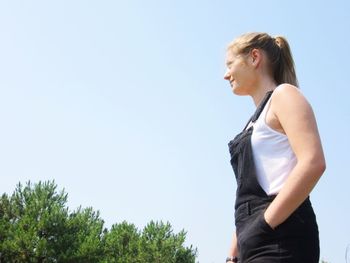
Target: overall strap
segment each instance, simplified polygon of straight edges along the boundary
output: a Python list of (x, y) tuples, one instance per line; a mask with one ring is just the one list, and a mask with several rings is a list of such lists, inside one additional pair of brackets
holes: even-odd
[(243, 130), (245, 130), (251, 121), (253, 123), (258, 119), (266, 104), (270, 98), (273, 92), (273, 90), (268, 92), (267, 92), (262, 100), (258, 106), (256, 110), (252, 116), (248, 121)]

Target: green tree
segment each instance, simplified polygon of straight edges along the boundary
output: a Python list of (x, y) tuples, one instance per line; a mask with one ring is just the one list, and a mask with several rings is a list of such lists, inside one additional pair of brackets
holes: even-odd
[(132, 224), (125, 222), (113, 225), (110, 231), (105, 235), (105, 259), (104, 263), (121, 263), (130, 262), (137, 263), (141, 262), (154, 263), (161, 263), (165, 262), (170, 263), (194, 263), (196, 258), (197, 250), (192, 247), (185, 247), (184, 244), (186, 236), (185, 230), (177, 234), (174, 234), (170, 223), (157, 222), (151, 221), (142, 231), (138, 231), (136, 227)]
[(141, 250), (142, 259), (146, 262), (155, 262), (153, 263), (169, 262), (173, 263), (192, 262), (194, 263), (197, 252), (198, 251), (191, 246), (189, 247), (184, 247), (184, 244), (186, 236), (186, 233), (183, 229), (179, 234), (174, 234), (170, 223), (157, 222), (151, 221), (143, 230), (141, 240), (142, 252)]
[(125, 222), (113, 225), (109, 231), (104, 228), (104, 222), (100, 217), (99, 213), (90, 208), (79, 208), (70, 213), (67, 206), (67, 194), (63, 191), (57, 191), (57, 185), (51, 181), (32, 185), (29, 181), (25, 186), (19, 183), (11, 197), (4, 193), (0, 199), (0, 262), (15, 263), (98, 263), (156, 263), (160, 262), (175, 263), (194, 263), (197, 252), (192, 246), (188, 247), (184, 246), (186, 234), (182, 229), (179, 234), (174, 234), (170, 223), (150, 222), (141, 232), (132, 224)]
[(0, 199), (0, 262), (3, 262), (3, 258), (8, 255), (10, 250), (9, 245), (7, 241), (11, 238), (10, 235), (10, 230), (12, 218), (13, 218), (12, 213), (11, 207), (10, 200), (7, 194), (3, 194)]
[(61, 237), (64, 233), (64, 227), (68, 210), (64, 207), (68, 197), (63, 191), (59, 193), (56, 192), (56, 185), (52, 182), (39, 183), (33, 186), (29, 181), (25, 187), (18, 183), (16, 190), (10, 198), (5, 195), (2, 196), (1, 205), (4, 209), (0, 219), (7, 227), (7, 232), (1, 246), (1, 259), (6, 262), (54, 262), (58, 252), (64, 245), (64, 241)]
[(140, 254), (141, 249), (140, 242), (140, 234), (135, 226), (124, 221), (123, 223), (113, 225), (108, 233), (106, 233), (104, 243), (104, 253), (105, 257), (103, 262), (108, 263), (118, 263), (131, 262), (135, 263), (142, 262), (147, 262), (142, 260)]
[(100, 261), (102, 247), (101, 241), (102, 235), (103, 222), (99, 217), (98, 212), (94, 212), (92, 208), (82, 209), (80, 208), (72, 213), (68, 213), (67, 200), (67, 194), (63, 191), (57, 193), (57, 185), (53, 182), (46, 182), (33, 185), (29, 182), (24, 186), (19, 183), (13, 195), (9, 198), (5, 193), (0, 200), (0, 220), (1, 224), (0, 231), (1, 236), (0, 240), (1, 258), (2, 262), (27, 262), (72, 262), (77, 263), (82, 262), (87, 263)]
[(102, 253), (103, 251), (103, 245), (102, 240), (105, 230), (103, 229), (104, 221), (100, 218), (98, 210), (96, 213), (92, 208), (88, 208), (82, 209), (80, 206), (76, 211), (72, 212), (67, 219), (65, 239), (68, 244), (69, 242), (69, 247), (66, 252), (59, 260), (60, 262), (75, 263), (95, 263), (100, 261), (103, 257)]

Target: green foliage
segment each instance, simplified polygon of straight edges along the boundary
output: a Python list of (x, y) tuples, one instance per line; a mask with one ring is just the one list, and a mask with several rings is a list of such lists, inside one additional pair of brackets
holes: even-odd
[(68, 216), (66, 227), (66, 232), (64, 237), (66, 241), (66, 243), (70, 245), (67, 249), (65, 254), (61, 256), (60, 261), (65, 262), (80, 263), (94, 263), (99, 261), (103, 250), (102, 244), (103, 226), (104, 222), (99, 216), (99, 212), (96, 212), (91, 208), (82, 209), (80, 206), (79, 208)]
[(177, 234), (173, 234), (171, 226), (169, 223), (165, 224), (161, 222), (160, 223), (151, 221), (144, 229), (142, 233), (141, 241), (141, 245), (143, 248), (142, 254), (142, 258), (147, 262), (161, 263), (162, 262), (195, 262), (195, 258), (196, 252), (192, 247), (188, 248), (184, 248), (183, 246), (185, 239), (186, 233), (183, 231)]
[(0, 199), (0, 262), (17, 263), (49, 263), (53, 262), (74, 263), (126, 263), (130, 262), (137, 263), (145, 262), (150, 263), (164, 262), (175, 263), (194, 263), (198, 251), (192, 247), (184, 247), (186, 235), (185, 231), (181, 231), (177, 234), (173, 233), (170, 223), (155, 222), (151, 221), (141, 232), (132, 224), (125, 222), (113, 225), (109, 231), (104, 228), (104, 222), (100, 217), (99, 213), (90, 208), (79, 208), (72, 212), (67, 209), (67, 194), (63, 191), (58, 192), (56, 184), (51, 181), (32, 185), (29, 181), (25, 186), (18, 184), (12, 195), (3, 194)]
[(19, 183), (16, 189), (12, 196), (3, 195), (0, 203), (1, 211), (0, 217), (1, 225), (5, 225), (7, 228), (1, 231), (2, 240), (0, 245), (1, 253), (1, 259), (6, 262), (56, 262), (57, 255), (64, 244), (62, 237), (64, 233), (65, 225), (68, 212), (65, 204), (67, 200), (67, 196), (64, 192), (56, 193), (56, 185), (52, 182), (40, 183), (32, 186), (30, 182), (24, 187)]
[(141, 262), (139, 258), (142, 248), (140, 245), (140, 233), (133, 224), (129, 224), (125, 221), (119, 224), (114, 224), (109, 232), (105, 236), (105, 246), (104, 244), (105, 252), (105, 262), (112, 263), (135, 262)]
[(138, 231), (133, 224), (129, 224), (125, 222), (113, 225), (110, 231), (106, 234), (105, 239), (105, 263), (121, 263), (130, 262), (139, 263), (143, 262), (156, 263), (161, 263), (165, 262), (172, 263), (194, 263), (195, 261), (197, 250), (191, 246), (188, 248), (184, 246), (186, 234), (183, 230), (177, 234), (173, 233), (170, 223), (157, 222), (151, 221), (142, 231)]

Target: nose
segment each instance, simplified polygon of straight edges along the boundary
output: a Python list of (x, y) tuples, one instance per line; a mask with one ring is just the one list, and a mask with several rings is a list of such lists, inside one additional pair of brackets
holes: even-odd
[(230, 77), (229, 70), (227, 70), (224, 75), (224, 79), (227, 80), (229, 80), (231, 76)]

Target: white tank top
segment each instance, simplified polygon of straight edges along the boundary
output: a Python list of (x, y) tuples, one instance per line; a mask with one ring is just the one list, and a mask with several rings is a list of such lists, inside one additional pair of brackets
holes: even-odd
[(266, 124), (266, 114), (269, 108), (272, 96), (271, 96), (259, 117), (253, 125), (254, 128), (251, 139), (254, 160), (256, 168), (257, 179), (263, 189), (267, 195), (274, 195), (278, 194), (293, 168), (295, 167), (297, 161), (294, 153), (291, 147), (287, 136), (286, 135), (274, 130)]

